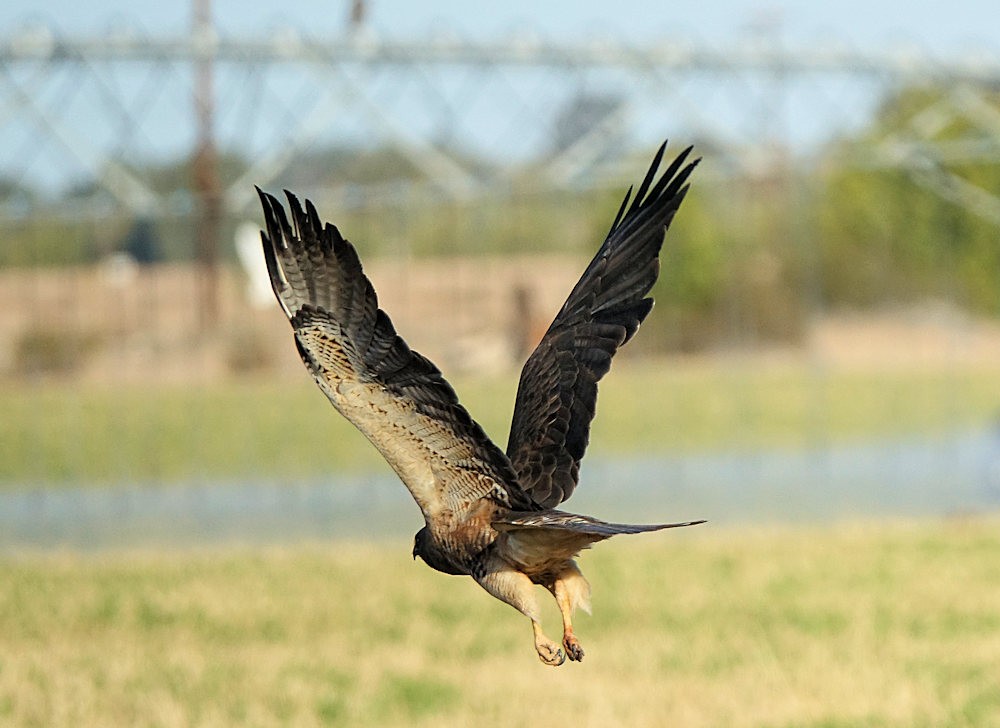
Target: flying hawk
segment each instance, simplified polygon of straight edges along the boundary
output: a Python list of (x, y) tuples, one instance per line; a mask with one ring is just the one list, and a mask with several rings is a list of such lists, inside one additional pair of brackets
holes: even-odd
[[(258, 189), (267, 226), (261, 238), (272, 288), (293, 329), (295, 343), (301, 358), (332, 405), (371, 441), (406, 485), (423, 514), (425, 525), (415, 534), (413, 555), (441, 573), (472, 576), (488, 593), (516, 608), (531, 620), (536, 651), (544, 664), (583, 659), (584, 652), (572, 629), (571, 617), (577, 606), (589, 611), (590, 587), (573, 558), (583, 549), (612, 536), (692, 525), (703, 521), (650, 525), (614, 524), (556, 509), (575, 489), (595, 409), (598, 382), (609, 370), (613, 354), (635, 334), (654, 303), (648, 295), (659, 273), (659, 255), (666, 229), (689, 189), (686, 181), (700, 159), (687, 163), (690, 146), (655, 180), (667, 143), (662, 144), (632, 202), (630, 188), (604, 242), (522, 370), (506, 453), (493, 443), (465, 409), (435, 364), (408, 347), (381, 308), (354, 248), (333, 225), (322, 223), (314, 206), (286, 191), (292, 222), (278, 199)], [(563, 619), (562, 648), (543, 634), (533, 584), (541, 584), (555, 596)]]

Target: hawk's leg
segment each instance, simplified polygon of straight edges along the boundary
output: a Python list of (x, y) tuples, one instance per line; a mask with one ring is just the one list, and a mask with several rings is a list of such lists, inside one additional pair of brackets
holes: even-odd
[(571, 561), (553, 582), (549, 588), (556, 600), (562, 616), (563, 626), (563, 646), (569, 659), (575, 661), (581, 661), (584, 656), (584, 651), (573, 631), (572, 622), (572, 616), (575, 608), (579, 606), (589, 612), (589, 602), (590, 588), (588, 583), (575, 563)]
[(565, 656), (563, 652), (555, 642), (544, 635), (540, 622), (535, 618), (531, 618), (533, 632), (536, 651), (541, 661), (546, 664), (552, 666), (560, 666), (565, 660)]
[(543, 663), (553, 666), (561, 665), (565, 659), (565, 654), (558, 644), (543, 634), (540, 622), (540, 612), (535, 594), (534, 585), (526, 575), (508, 566), (504, 566), (498, 570), (488, 572), (478, 581), (491, 595), (509, 604), (531, 619), (536, 652)]
[(581, 661), (584, 656), (584, 651), (574, 633), (571, 621), (572, 607), (565, 583), (561, 580), (555, 580), (553, 591), (562, 616), (563, 626), (563, 644), (568, 658), (573, 661)]

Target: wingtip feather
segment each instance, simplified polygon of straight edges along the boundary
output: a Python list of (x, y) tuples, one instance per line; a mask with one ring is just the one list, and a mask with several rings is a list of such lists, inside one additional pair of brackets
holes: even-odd
[(667, 146), (666, 139), (656, 152), (645, 177), (636, 194), (629, 212), (639, 209), (643, 203), (650, 186), (655, 178)]

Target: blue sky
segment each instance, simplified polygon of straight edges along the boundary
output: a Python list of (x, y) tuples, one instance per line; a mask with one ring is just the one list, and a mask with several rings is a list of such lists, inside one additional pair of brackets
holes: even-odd
[[(634, 42), (666, 36), (683, 36), (722, 46), (745, 34), (747, 27), (761, 17), (778, 17), (786, 41), (799, 44), (834, 39), (863, 48), (910, 43), (935, 53), (966, 53), (979, 48), (1000, 49), (1000, 11), (995, 0), (953, 0), (949, 3), (847, 0), (839, 2), (755, 2), (751, 0), (709, 0), (702, 2), (673, 3), (663, 0), (616, 0), (612, 2), (573, 2), (566, 0), (508, 0), (503, 3), (475, 3), (464, 0), (369, 0), (371, 26), (386, 35), (413, 36), (448, 27), (465, 36), (494, 37), (514, 29), (529, 28), (550, 38), (569, 39), (609, 34)], [(77, 0), (8, 0), (0, 5), (0, 36), (10, 35), (20, 24), (41, 22), (71, 34), (95, 34), (121, 23), (136, 23), (151, 33), (181, 33), (190, 23), (190, 3), (149, 0), (81, 2)], [(212, 11), (223, 33), (238, 35), (257, 35), (276, 25), (287, 25), (317, 34), (333, 34), (344, 24), (348, 0), (313, 0), (279, 3), (256, 0), (215, 0)]]

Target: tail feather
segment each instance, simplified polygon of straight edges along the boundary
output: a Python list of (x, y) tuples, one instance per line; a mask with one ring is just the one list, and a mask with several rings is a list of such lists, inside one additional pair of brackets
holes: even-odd
[(551, 509), (537, 512), (511, 512), (493, 522), (493, 527), (499, 531), (508, 531), (537, 529), (567, 531), (583, 535), (595, 536), (601, 539), (620, 534), (632, 534), (697, 525), (707, 522), (703, 520), (647, 525), (610, 523), (586, 516)]

